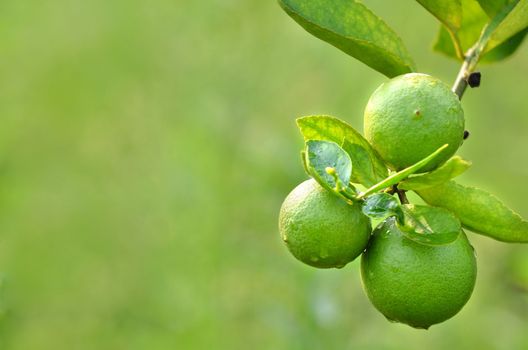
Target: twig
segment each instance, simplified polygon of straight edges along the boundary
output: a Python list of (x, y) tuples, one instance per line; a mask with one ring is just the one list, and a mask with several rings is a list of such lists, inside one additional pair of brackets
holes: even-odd
[[(463, 63), (452, 88), (452, 90), (461, 100), (470, 80), (477, 80), (478, 78), (478, 83), (471, 82), (471, 87), (476, 87), (480, 85), (480, 73), (474, 73), (474, 71), (478, 62), (482, 49), (482, 45), (476, 45), (471, 49), (470, 49), (466, 55)], [(473, 79), (469, 78), (474, 74)]]
[(401, 203), (402, 204), (409, 204), (409, 203), (408, 199), (406, 195), (406, 191), (397, 188), (397, 185), (395, 185), (394, 188), (396, 192)]

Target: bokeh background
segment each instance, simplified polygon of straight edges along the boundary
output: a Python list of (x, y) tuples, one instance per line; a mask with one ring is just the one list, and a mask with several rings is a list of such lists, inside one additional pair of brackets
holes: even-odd
[[(278, 209), (285, 195), (305, 178), (299, 158), (302, 141), (293, 121), (297, 116), (322, 113), (338, 116), (361, 130), (363, 109), (371, 92), (387, 78), (309, 35), (281, 11), (275, 1), (211, 0), (207, 1), (173, 0), (95, 0), (5, 1), (0, 2), (0, 349), (444, 349), (528, 349), (528, 245), (505, 244), (469, 233), (478, 254), (479, 274), (474, 295), (462, 312), (450, 321), (423, 331), (388, 322), (371, 306), (361, 288), (357, 261), (340, 270), (319, 271), (296, 262), (281, 243), (277, 228)], [(468, 91), (463, 102), (471, 135), (459, 153), (475, 164), (460, 181), (481, 186), (495, 193), (524, 216), (528, 216), (527, 192), (528, 170), (528, 45), (524, 45), (510, 60), (491, 66), (482, 66), (483, 82), (480, 89)], [(366, 1), (369, 5), (400, 33), (421, 70), (452, 83), (459, 64), (430, 51), (438, 24), (414, 1)]]

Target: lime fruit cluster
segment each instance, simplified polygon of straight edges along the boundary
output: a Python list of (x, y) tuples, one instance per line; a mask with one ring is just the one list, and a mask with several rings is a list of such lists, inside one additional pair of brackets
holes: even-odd
[(371, 226), (369, 218), (362, 213), (359, 204), (350, 205), (334, 194), (320, 186), (315, 180), (310, 179), (297, 186), (286, 198), (281, 207), (279, 218), (279, 229), (283, 240), (292, 254), (299, 260), (309, 265), (320, 268), (341, 268), (361, 254), (367, 245), (371, 232)]
[[(474, 251), (461, 227), (451, 232), (453, 239), (445, 243), (429, 244), (403, 232), (409, 228), (396, 209), (401, 207), (392, 196), (398, 187), (381, 189), (380, 198), (388, 195), (394, 205), (386, 207), (393, 211), (384, 217), (373, 233), (370, 219), (363, 211), (373, 217), (380, 218), (369, 206), (365, 193), (350, 197), (342, 194), (342, 186), (350, 186), (344, 181), (332, 188), (322, 176), (301, 183), (287, 196), (280, 210), (279, 228), (282, 239), (295, 258), (311, 266), (321, 268), (340, 268), (361, 255), (361, 276), (365, 292), (372, 303), (387, 319), (423, 329), (444, 321), (457, 314), (469, 299), (475, 286), (476, 274), (476, 260)], [(371, 144), (372, 154), (381, 156), (383, 166), (398, 170), (412, 166), (447, 144), (440, 157), (434, 158), (420, 170), (426, 172), (437, 168), (453, 155), (462, 144), (464, 132), (464, 114), (457, 96), (442, 82), (428, 75), (412, 73), (397, 77), (380, 86), (372, 95), (365, 110), (365, 144)], [(338, 130), (335, 122), (328, 119), (305, 133), (311, 137), (327, 130), (329, 135), (339, 135), (332, 140), (335, 149), (348, 133)], [(333, 164), (325, 172), (338, 178), (335, 167), (344, 157), (332, 159)], [(359, 162), (351, 164), (360, 167), (364, 158), (350, 157)], [(304, 163), (308, 174), (315, 174), (307, 168), (312, 164)]]
[(381, 85), (371, 96), (364, 113), (364, 130), (366, 138), (385, 161), (394, 170), (400, 170), (413, 164), (430, 154), (444, 144), (450, 145), (438, 160), (420, 170), (424, 172), (432, 170), (443, 163), (455, 153), (462, 143), (464, 134), (464, 113), (457, 95), (443, 82), (438, 79), (428, 75), (419, 73), (409, 73), (395, 78)]

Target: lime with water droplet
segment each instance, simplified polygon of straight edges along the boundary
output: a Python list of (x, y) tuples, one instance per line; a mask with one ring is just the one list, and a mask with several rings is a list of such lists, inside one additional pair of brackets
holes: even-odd
[(315, 180), (311, 179), (300, 184), (287, 196), (281, 208), (279, 218), (279, 229), (282, 237), (291, 253), (299, 260), (309, 265), (320, 268), (341, 268), (361, 254), (367, 245), (371, 230), (370, 220), (362, 213), (359, 203), (350, 204), (331, 192), (321, 187)]

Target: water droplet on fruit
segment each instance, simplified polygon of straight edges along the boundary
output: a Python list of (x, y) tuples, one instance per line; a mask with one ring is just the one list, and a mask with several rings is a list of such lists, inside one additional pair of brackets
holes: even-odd
[(313, 256), (309, 259), (313, 262), (318, 262), (319, 260), (319, 258), (317, 256)]

